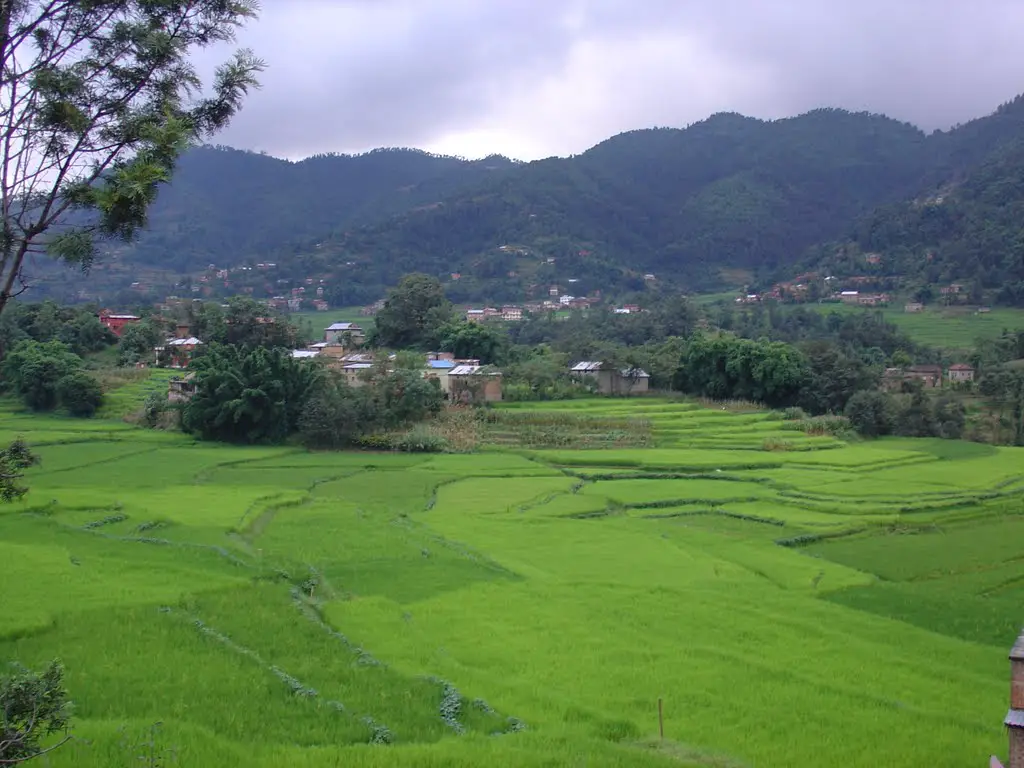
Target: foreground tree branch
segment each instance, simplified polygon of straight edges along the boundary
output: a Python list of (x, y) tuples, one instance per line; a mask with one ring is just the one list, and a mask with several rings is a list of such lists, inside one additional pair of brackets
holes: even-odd
[(239, 109), (266, 64), (244, 48), (217, 69), (207, 95), (188, 55), (196, 50), (233, 40), (238, 29), (258, 14), (259, 0), (0, 0), (0, 314), (22, 280), (25, 255), (43, 250), (56, 259), (88, 269), (95, 257), (97, 238), (131, 239), (143, 225), (160, 184), (169, 181), (179, 156), (191, 144), (205, 140), (224, 127)]

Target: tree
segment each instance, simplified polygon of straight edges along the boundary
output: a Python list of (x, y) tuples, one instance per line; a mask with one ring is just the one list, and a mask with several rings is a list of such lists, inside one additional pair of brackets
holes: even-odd
[[(71, 705), (63, 681), (64, 668), (56, 659), (40, 674), (19, 667), (12, 675), (0, 679), (0, 765), (16, 765), (50, 752), (67, 742), (71, 738), (67, 733), (71, 712)], [(58, 733), (66, 734), (59, 742), (48, 747), (41, 745), (44, 739)]]
[(58, 381), (81, 367), (81, 358), (71, 352), (67, 345), (58, 341), (41, 342), (25, 340), (18, 343), (5, 360), (3, 366), (5, 378), (10, 382), (15, 393), (20, 396), (28, 407), (38, 411), (54, 409), (59, 402)]
[(491, 325), (463, 320), (457, 320), (443, 326), (439, 331), (441, 351), (452, 352), (457, 359), (476, 359), (485, 365), (499, 362), (508, 343), (507, 334)]
[(437, 278), (421, 274), (411, 274), (404, 277), (396, 288), (391, 290), (383, 308), (376, 314), (372, 342), (379, 346), (402, 349), (407, 348), (424, 348), (436, 345), (438, 332), (451, 318), (451, 305), (445, 296), (442, 285)]
[(854, 393), (850, 398), (845, 407), (844, 414), (857, 432), (866, 437), (875, 437), (889, 434), (893, 427), (892, 404), (890, 395), (877, 391), (864, 390)]
[(166, 340), (166, 335), (153, 319), (149, 319), (130, 324), (123, 329), (118, 346), (118, 364), (124, 366), (129, 366), (144, 360), (152, 360), (155, 353), (154, 349)]
[(183, 408), (182, 425), (186, 431), (196, 433), (205, 439), (247, 443), (282, 441), (297, 428), (299, 418), (321, 374), (321, 369), (314, 363), (292, 358), (290, 352), (279, 348), (269, 349), (260, 347), (248, 349), (229, 345), (213, 344), (192, 362), (191, 367), (195, 374), (196, 393)]
[(59, 379), (56, 385), (56, 390), (59, 401), (68, 411), (71, 415), (81, 417), (91, 417), (104, 402), (104, 397), (100, 383), (92, 376), (80, 370), (71, 372)]
[(27, 493), (27, 488), (18, 484), (24, 470), (40, 461), (38, 457), (32, 454), (25, 443), (20, 440), (16, 440), (7, 449), (0, 449), (0, 501), (9, 503), (19, 499)]
[(26, 255), (41, 252), (87, 270), (96, 255), (96, 236), (130, 240), (142, 225), (160, 184), (168, 181), (184, 148), (218, 132), (238, 110), (265, 64), (244, 49), (216, 71), (210, 96), (198, 96), (202, 83), (188, 56), (192, 50), (232, 40), (236, 29), (257, 15), (257, 0), (4, 0), (0, 5), (0, 256), (0, 312), (24, 286), (22, 270)]

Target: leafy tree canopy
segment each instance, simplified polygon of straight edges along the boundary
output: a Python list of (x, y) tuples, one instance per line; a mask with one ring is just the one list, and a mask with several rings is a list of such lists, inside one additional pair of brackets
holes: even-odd
[(200, 97), (201, 81), (188, 56), (194, 51), (231, 40), (239, 26), (256, 16), (256, 0), (60, 0), (5, 0), (0, 6), (0, 163), (0, 191), (3, 201), (0, 225), (0, 313), (17, 291), (26, 255), (44, 250), (59, 259), (88, 268), (96, 254), (95, 236), (130, 239), (144, 223), (160, 184), (168, 182), (180, 154), (189, 144), (215, 134), (235, 114), (264, 64), (245, 49), (216, 70), (210, 95)]

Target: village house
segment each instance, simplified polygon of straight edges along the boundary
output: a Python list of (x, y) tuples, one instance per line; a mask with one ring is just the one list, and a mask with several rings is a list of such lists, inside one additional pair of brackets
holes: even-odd
[(497, 402), (502, 400), (502, 373), (490, 366), (481, 366), (477, 364), (459, 364), (447, 371), (447, 393), (449, 401), (467, 404), (475, 404), (485, 402)]
[(186, 368), (192, 360), (196, 350), (203, 342), (193, 336), (181, 336), (166, 340), (164, 345), (155, 348), (157, 365), (178, 369)]
[(365, 375), (374, 365), (370, 362), (347, 362), (342, 365), (340, 369), (345, 383), (352, 387), (359, 387), (365, 385)]
[(441, 391), (447, 393), (449, 390), (449, 382), (448, 377), (450, 372), (458, 366), (450, 353), (428, 353), (426, 364), (423, 374), (425, 378), (437, 381)]
[(974, 382), (975, 371), (973, 367), (966, 364), (959, 363), (950, 366), (947, 373), (948, 380), (952, 383)]
[(182, 378), (176, 377), (172, 378), (168, 383), (168, 401), (172, 403), (181, 403), (186, 402), (192, 398), (196, 392), (195, 373), (190, 373)]
[(857, 298), (857, 304), (861, 306), (877, 306), (887, 304), (889, 301), (889, 296), (886, 294), (860, 294)]
[(523, 309), (517, 306), (507, 305), (502, 307), (501, 312), (501, 320), (508, 322), (517, 322), (523, 320)]
[(649, 391), (649, 375), (641, 369), (637, 368), (619, 370), (599, 361), (582, 361), (571, 367), (570, 372), (571, 376), (579, 380), (589, 379), (595, 382), (597, 390), (603, 395), (637, 394)]
[(471, 322), (483, 322), (484, 318), (484, 309), (467, 309), (465, 316), (466, 321)]
[(858, 291), (849, 290), (845, 291), (841, 291), (838, 297), (841, 302), (851, 304), (859, 303), (859, 297), (860, 295)]
[(131, 314), (115, 314), (110, 311), (105, 309), (100, 312), (98, 316), (99, 322), (120, 338), (125, 327), (140, 321), (141, 317)]
[(353, 346), (359, 346), (365, 341), (365, 333), (361, 326), (354, 323), (346, 322), (335, 322), (324, 329), (324, 341), (330, 343), (349, 343)]

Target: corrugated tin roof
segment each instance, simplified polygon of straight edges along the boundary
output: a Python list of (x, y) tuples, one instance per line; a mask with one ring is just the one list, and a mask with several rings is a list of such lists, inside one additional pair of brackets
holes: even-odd
[(573, 366), (571, 370), (575, 372), (592, 372), (601, 370), (603, 363), (592, 361), (582, 361)]
[(486, 366), (474, 365), (457, 365), (449, 371), (449, 376), (472, 375), (482, 374), (485, 375), (499, 376), (502, 374), (495, 370), (485, 370)]
[(1003, 724), (1008, 727), (1020, 728), (1024, 728), (1024, 710), (1010, 709)]
[(189, 337), (187, 338), (177, 338), (168, 340), (166, 345), (174, 346), (201, 345), (202, 343), (197, 337)]
[(428, 367), (434, 369), (452, 369), (457, 366), (454, 362), (447, 360), (428, 360)]
[(336, 322), (327, 327), (325, 330), (330, 331), (341, 331), (356, 330), (360, 331), (362, 330), (360, 326), (356, 324), (348, 322)]
[(310, 358), (318, 356), (320, 353), (314, 350), (292, 350), (292, 358)]
[(363, 370), (367, 369), (372, 368), (372, 364), (366, 363), (350, 363), (343, 366), (343, 369), (348, 370)]

